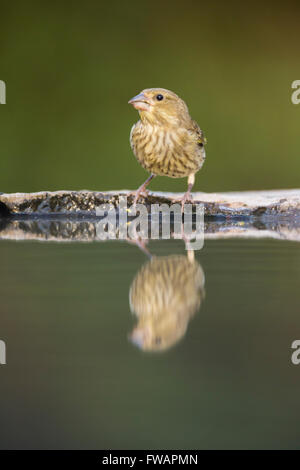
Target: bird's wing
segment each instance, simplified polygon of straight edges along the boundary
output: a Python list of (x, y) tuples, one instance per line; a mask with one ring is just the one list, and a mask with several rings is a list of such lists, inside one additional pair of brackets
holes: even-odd
[(196, 121), (192, 120), (191, 123), (191, 127), (190, 131), (191, 131), (196, 134), (197, 139), (197, 143), (201, 145), (201, 144), (205, 145), (207, 142), (207, 140), (205, 136), (203, 131), (200, 128)]

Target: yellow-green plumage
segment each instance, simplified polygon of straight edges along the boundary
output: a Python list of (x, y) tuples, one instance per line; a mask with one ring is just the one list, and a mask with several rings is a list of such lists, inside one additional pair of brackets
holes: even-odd
[[(188, 109), (184, 101), (171, 91), (160, 88), (152, 88), (143, 91), (129, 102), (139, 111), (141, 119), (133, 126), (130, 135), (130, 141), (132, 149), (137, 159), (143, 167), (153, 175), (169, 176), (174, 178), (189, 177), (189, 193), (193, 184), (195, 174), (203, 165), (205, 158), (204, 145), (206, 141), (203, 133), (196, 122), (190, 117)], [(145, 190), (144, 184), (140, 189)]]
[(140, 163), (147, 171), (156, 175), (167, 176), (175, 178), (186, 177), (192, 173), (196, 173), (202, 167), (205, 157), (205, 153), (203, 148), (199, 146), (200, 137), (197, 136), (196, 129), (189, 130), (182, 127), (175, 129), (149, 124), (144, 124), (140, 121), (133, 126), (130, 139), (133, 152)]
[(138, 323), (131, 335), (131, 340), (144, 350), (155, 351), (167, 349), (183, 338), (190, 320), (199, 308), (204, 296), (204, 274), (200, 264), (194, 259), (190, 260), (187, 256), (175, 256), (154, 257), (142, 267), (132, 283), (129, 296), (131, 309), (138, 319)]

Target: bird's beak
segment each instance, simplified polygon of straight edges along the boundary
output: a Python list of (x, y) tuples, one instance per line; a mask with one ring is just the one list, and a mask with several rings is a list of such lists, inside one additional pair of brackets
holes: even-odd
[(133, 105), (134, 108), (140, 111), (149, 111), (150, 108), (152, 103), (151, 104), (151, 100), (143, 93), (141, 93), (139, 94), (131, 99), (130, 99), (128, 103)]
[(128, 337), (129, 340), (140, 349), (145, 349), (145, 347), (150, 338), (151, 334), (151, 333), (148, 328), (144, 326), (145, 327), (138, 327), (134, 328), (134, 329)]
[(135, 328), (131, 334), (129, 335), (129, 339), (130, 341), (141, 349), (143, 349), (144, 344), (145, 340), (145, 335), (143, 330), (141, 329)]

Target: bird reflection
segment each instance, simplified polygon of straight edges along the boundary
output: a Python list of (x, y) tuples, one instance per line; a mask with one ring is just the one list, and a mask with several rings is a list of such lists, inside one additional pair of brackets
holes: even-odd
[(145, 351), (164, 351), (176, 344), (185, 335), (189, 321), (199, 309), (205, 293), (204, 288), (205, 279), (203, 269), (195, 259), (194, 252), (190, 251), (187, 256), (177, 255), (151, 258), (140, 270), (133, 281), (130, 290), (129, 296), (131, 312), (137, 316), (137, 323), (130, 336), (130, 340), (141, 349)]

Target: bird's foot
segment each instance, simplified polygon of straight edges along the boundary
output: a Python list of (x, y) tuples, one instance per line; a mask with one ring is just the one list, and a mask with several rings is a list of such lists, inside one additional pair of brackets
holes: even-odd
[(138, 190), (135, 195), (133, 204), (136, 205), (138, 201), (138, 200), (140, 197), (141, 196), (145, 198), (147, 198), (149, 194), (149, 191), (144, 189), (145, 190), (140, 191)]
[(133, 206), (136, 206), (136, 204), (140, 196), (142, 196), (146, 198), (148, 195), (147, 185), (151, 182), (150, 181), (156, 176), (153, 174), (151, 174), (147, 179), (138, 189), (138, 190), (132, 193), (130, 193), (136, 197), (134, 197)]
[(187, 203), (193, 203), (193, 199), (191, 194), (189, 191), (184, 194), (184, 195), (179, 198), (171, 198), (171, 201), (175, 203), (180, 203), (181, 205), (182, 213), (184, 210), (184, 205)]
[(137, 204), (138, 200), (141, 196), (145, 198), (147, 198), (149, 193), (148, 189), (140, 188), (138, 190), (130, 192), (128, 195), (134, 197), (133, 202), (134, 207)]

